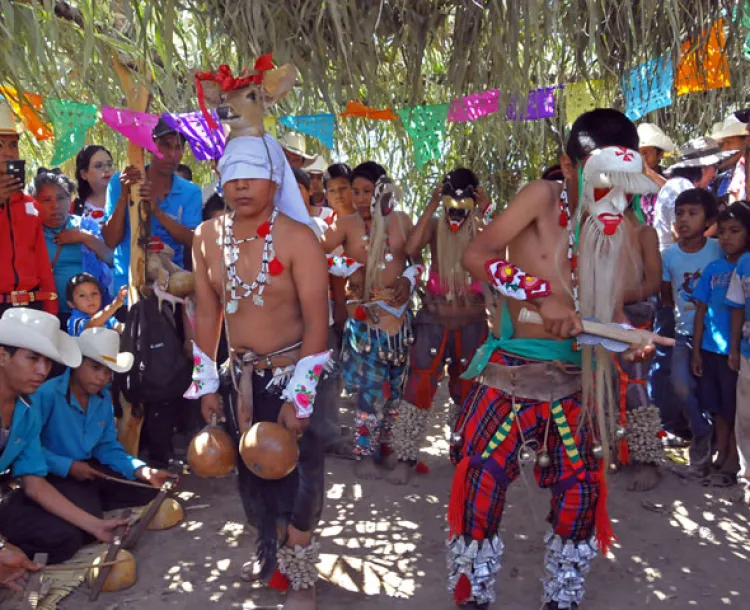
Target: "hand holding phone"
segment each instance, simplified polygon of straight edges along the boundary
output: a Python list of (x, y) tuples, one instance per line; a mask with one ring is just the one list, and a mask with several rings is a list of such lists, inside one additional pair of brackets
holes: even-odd
[(0, 166), (0, 201), (5, 201), (9, 198), (11, 194), (22, 191), (25, 180), (25, 160), (12, 160), (7, 162), (5, 167)]

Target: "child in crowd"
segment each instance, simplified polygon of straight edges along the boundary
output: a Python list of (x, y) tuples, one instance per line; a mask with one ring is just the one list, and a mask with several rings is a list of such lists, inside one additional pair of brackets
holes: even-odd
[(736, 395), (735, 434), (740, 467), (737, 479), (741, 487), (740, 501), (750, 508), (750, 327), (750, 251), (741, 256), (736, 265), (727, 293), (726, 302), (732, 308), (731, 319), (731, 334), (729, 358), (728, 364), (731, 370), (738, 372)]
[(711, 413), (713, 417), (718, 455), (714, 465), (717, 472), (709, 476), (708, 483), (714, 486), (723, 487), (734, 485), (738, 467), (734, 431), (737, 373), (730, 369), (728, 359), (730, 350), (731, 310), (726, 301), (726, 296), (732, 274), (739, 259), (748, 249), (748, 236), (750, 232), (750, 210), (742, 203), (735, 203), (717, 216), (719, 243), (725, 255), (706, 266), (693, 294), (697, 304), (693, 340), (692, 370), (698, 381), (698, 401), (703, 412)]
[(694, 293), (704, 269), (722, 255), (718, 240), (705, 238), (704, 234), (716, 215), (717, 203), (714, 195), (704, 189), (696, 188), (683, 191), (675, 200), (675, 225), (678, 241), (662, 252), (662, 301), (665, 307), (675, 307), (676, 331), (676, 344), (673, 351), (671, 366), (671, 382), (678, 400), (662, 406), (662, 420), (665, 428), (670, 429), (682, 414), (673, 407), (682, 408), (688, 420), (693, 438), (690, 447), (690, 463), (695, 475), (702, 477), (707, 474), (711, 456), (712, 424), (709, 414), (704, 411), (696, 396), (697, 384), (691, 370), (691, 362), (696, 304)]
[(71, 278), (66, 287), (66, 299), (71, 311), (67, 324), (67, 332), (73, 336), (80, 336), (83, 331), (88, 328), (104, 327), (122, 332), (123, 325), (114, 318), (116, 312), (123, 306), (127, 293), (127, 287), (121, 287), (114, 301), (102, 309), (102, 292), (98, 281), (90, 274), (85, 272), (76, 275)]

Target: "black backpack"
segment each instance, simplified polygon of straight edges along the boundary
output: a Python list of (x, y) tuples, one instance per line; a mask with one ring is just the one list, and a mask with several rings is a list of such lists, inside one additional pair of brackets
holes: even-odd
[(148, 298), (138, 302), (129, 310), (121, 342), (123, 351), (133, 352), (135, 358), (133, 366), (129, 372), (121, 376), (118, 384), (125, 397), (131, 404), (144, 403), (162, 403), (181, 398), (192, 382), (192, 361), (185, 353), (173, 311), (169, 304), (162, 304), (161, 312), (156, 299)]

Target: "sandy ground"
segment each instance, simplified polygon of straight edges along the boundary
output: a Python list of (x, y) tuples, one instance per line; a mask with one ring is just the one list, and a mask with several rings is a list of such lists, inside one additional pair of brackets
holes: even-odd
[[(327, 464), (327, 499), (320, 531), (322, 580), (318, 588), (319, 610), (414, 608), (454, 609), (445, 584), (445, 512), (452, 473), (444, 427), (446, 406), (433, 409), (428, 446), (422, 455), (431, 472), (416, 476), (407, 487), (395, 487), (384, 481), (357, 483), (352, 474), (352, 462), (331, 458)], [(658, 489), (641, 495), (627, 492), (628, 472), (612, 477), (610, 510), (620, 542), (609, 557), (597, 559), (590, 574), (584, 608), (589, 610), (750, 608), (750, 537), (747, 511), (727, 502), (724, 490), (706, 489), (668, 474)], [(97, 603), (89, 604), (84, 586), (62, 603), (61, 609), (124, 610), (179, 608), (187, 610), (281, 608), (283, 595), (246, 584), (238, 579), (239, 567), (252, 556), (253, 538), (245, 522), (234, 479), (201, 480), (191, 476), (184, 479), (182, 496), (188, 515), (180, 527), (169, 531), (148, 533), (136, 551), (139, 581), (131, 589), (115, 594), (102, 594)], [(527, 486), (520, 480), (509, 494), (502, 531), (506, 546), (495, 609), (538, 610), (548, 493), (537, 490), (531, 477)]]

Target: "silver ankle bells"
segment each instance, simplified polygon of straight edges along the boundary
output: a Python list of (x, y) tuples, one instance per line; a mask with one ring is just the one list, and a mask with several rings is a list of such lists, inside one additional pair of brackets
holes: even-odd
[(561, 610), (571, 608), (573, 604), (580, 604), (584, 594), (585, 577), (589, 572), (592, 559), (597, 555), (594, 538), (578, 542), (564, 541), (556, 534), (549, 532), (545, 537), (547, 548), (544, 567), (545, 575), (543, 579), (543, 602), (547, 603), (551, 601), (555, 602)]
[(468, 545), (463, 536), (457, 536), (448, 541), (448, 567), (449, 571), (448, 590), (453, 592), (461, 576), (464, 573), (471, 583), (471, 601), (475, 601), (478, 605), (495, 602), (495, 592), (496, 576), (501, 567), (501, 562), (504, 546), (498, 534), (490, 539), (472, 540)]

